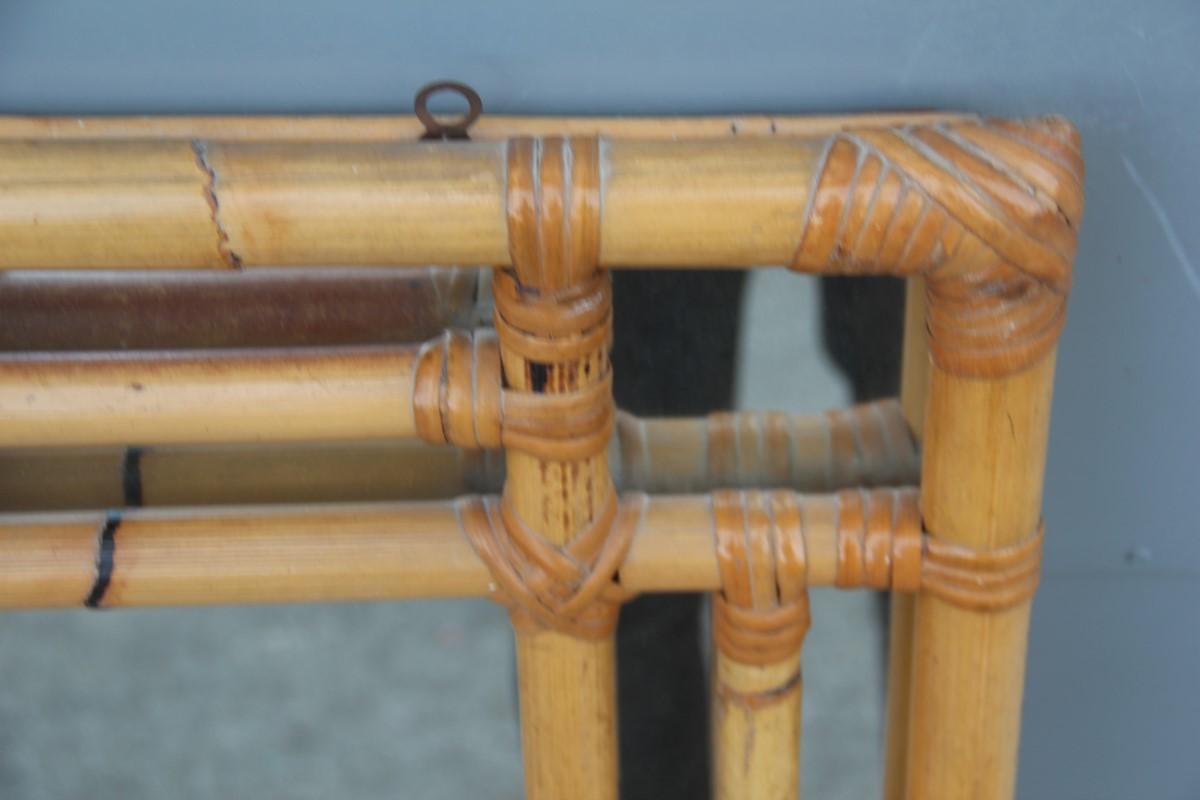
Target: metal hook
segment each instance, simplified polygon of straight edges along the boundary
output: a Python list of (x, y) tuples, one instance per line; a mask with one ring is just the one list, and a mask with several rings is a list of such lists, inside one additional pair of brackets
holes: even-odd
[[(414, 100), (414, 112), (425, 128), (425, 133), (421, 136), (421, 140), (469, 140), (468, 130), (482, 113), (482, 100), (475, 90), (463, 83), (454, 81), (439, 81), (428, 84), (420, 89)], [(427, 106), (429, 98), (438, 92), (453, 92), (465, 99), (468, 104), (468, 109), (464, 115), (444, 122), (438, 120), (429, 110)]]

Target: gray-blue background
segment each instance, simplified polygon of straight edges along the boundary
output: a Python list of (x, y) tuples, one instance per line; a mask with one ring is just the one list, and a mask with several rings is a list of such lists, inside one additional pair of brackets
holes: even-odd
[(1197, 528), (1200, 373), (1200, 138), (1200, 4), (1193, 0), (1008, 0), (1002, 3), (938, 1), (606, 3), (370, 2), (34, 2), (0, 1), (0, 113), (405, 111), (417, 86), (436, 77), (455, 77), (475, 85), (492, 111), (551, 113), (805, 112), (914, 107), (966, 109), (1005, 115), (1063, 112), (1081, 128), (1088, 167), (1087, 209), (1068, 327), (1061, 347), (1047, 486), (1048, 566), (1035, 609), (1025, 708), (1020, 796), (1073, 798), (1200, 798), (1200, 534)]

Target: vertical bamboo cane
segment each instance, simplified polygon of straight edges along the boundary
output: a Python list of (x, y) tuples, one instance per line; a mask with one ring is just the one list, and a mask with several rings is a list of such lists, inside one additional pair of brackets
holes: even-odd
[[(615, 640), (611, 634), (599, 639), (582, 638), (537, 625), (518, 625), (516, 639), (526, 796), (532, 800), (613, 800), (618, 796), (615, 687)], [(550, 140), (515, 140), (509, 152), (509, 209), (510, 241), (521, 292), (530, 291), (550, 297), (594, 276), (598, 212), (598, 149), (595, 140)], [(601, 515), (613, 489), (603, 442), (595, 454), (579, 460), (547, 459), (509, 448), (506, 491), (514, 509), (535, 532), (554, 545), (565, 546)], [(501, 354), (506, 382), (516, 392), (554, 394), (576, 392), (605, 381), (609, 372), (607, 331), (591, 350), (565, 361), (534, 363), (517, 352), (501, 330)], [(602, 323), (611, 330), (611, 315)]]
[[(929, 536), (925, 544), (966, 563), (994, 565), (1029, 557), (1010, 575), (969, 576), (970, 589), (923, 593), (914, 605), (911, 662), (900, 645), (894, 654), (889, 797), (898, 795), (902, 771), (909, 800), (1010, 797), (1013, 788), (1029, 592), (1035, 587), (1040, 540), (1037, 522), (1048, 418), (1053, 348), (1063, 324), (1077, 229), (1081, 218), (1083, 168), (1077, 131), (1062, 119), (1044, 118), (1018, 122), (989, 121), (898, 132), (860, 131), (832, 142), (822, 157), (793, 268), (803, 271), (875, 271), (926, 276), (928, 344), (933, 370), (926, 401), (921, 509)], [(910, 410), (919, 405), (919, 380), (911, 357), (905, 401)], [(905, 641), (906, 609), (901, 601), (894, 641)], [(908, 745), (897, 727), (907, 712)], [(912, 671), (907, 694), (903, 672), (906, 663)]]
[(717, 800), (785, 800), (798, 797), (802, 702), (801, 649), (810, 620), (806, 585), (809, 577), (803, 530), (804, 513), (789, 495), (724, 491), (712, 496), (722, 588), (712, 604), (715, 663), (713, 674), (713, 784)]
[[(743, 664), (717, 651), (714, 674), (714, 788), (716, 800), (791, 800), (799, 797), (799, 750), (801, 738), (802, 687), (799, 681), (788, 687), (800, 669), (801, 652), (798, 647), (795, 654), (781, 661), (764, 666)], [(743, 697), (765, 697), (780, 692), (780, 686), (788, 686), (785, 696), (774, 702), (757, 708), (747, 705)]]
[[(963, 798), (1005, 800), (1014, 796), (1025, 657), (1031, 601), (1027, 600), (1005, 610), (968, 610), (924, 594), (916, 602), (907, 784), (910, 799)], [(931, 535), (965, 546), (985, 550), (1015, 543), (1032, 534), (1039, 522), (1054, 365), (1053, 350), (1034, 365), (1012, 375), (991, 380), (954, 376), (934, 363), (930, 380), (922, 486), (922, 512)]]
[[(914, 598), (912, 594), (893, 592), (890, 599), (884, 786), (884, 800), (904, 800), (907, 762)], [(907, 281), (901, 387), (901, 404), (905, 418), (916, 439), (920, 443), (923, 430), (930, 366), (925, 319), (925, 290), (923, 278), (912, 278)]]

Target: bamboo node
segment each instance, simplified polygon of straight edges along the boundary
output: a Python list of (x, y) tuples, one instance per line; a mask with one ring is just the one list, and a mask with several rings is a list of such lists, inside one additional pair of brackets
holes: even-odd
[(834, 135), (825, 150), (791, 267), (808, 272), (923, 274), (928, 278), (930, 347), (934, 360), (948, 372), (971, 377), (1001, 377), (1027, 368), (1047, 353), (1057, 340), (1064, 321), (1078, 226), (1082, 216), (1083, 166), (1076, 129), (1057, 117), (1014, 122), (978, 119), (886, 129), (861, 129)]
[(497, 599), (509, 609), (514, 627), (521, 629), (548, 628), (580, 638), (604, 639), (613, 633), (621, 604), (631, 596), (619, 583), (619, 571), (645, 513), (649, 498), (641, 493), (630, 493), (620, 503), (611, 489), (603, 509), (587, 527), (567, 545), (556, 545), (534, 531), (516, 512), (507, 493), (499, 497), (466, 497), (457, 502), (460, 526), (491, 573)]

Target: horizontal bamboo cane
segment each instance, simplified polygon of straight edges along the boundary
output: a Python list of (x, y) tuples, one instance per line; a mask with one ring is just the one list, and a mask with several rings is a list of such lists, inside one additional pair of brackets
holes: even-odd
[[(504, 210), (506, 149), (502, 142), (436, 144), (422, 143), (263, 144), (160, 141), (0, 142), (0, 268), (225, 268), (290, 265), (509, 265), (511, 260)], [(602, 265), (742, 266), (788, 263), (795, 252), (812, 175), (821, 154), (821, 140), (760, 139), (739, 141), (657, 142), (612, 141), (605, 146), (607, 173), (601, 243)], [(655, 213), (669, 196), (674, 214)]]
[(394, 269), (331, 269), (255, 271), (244, 274), (211, 271), (83, 272), (14, 271), (0, 274), (0, 351), (91, 351), (112, 350), (326, 346), (419, 342), (449, 327), (474, 327), (485, 312), (476, 302), (490, 280), (490, 270)]
[[(456, 502), (435, 502), (210, 509), (141, 510), (0, 516), (0, 608), (103, 606), (191, 605), (385, 599), (490, 595), (497, 587), (462, 529)], [(706, 494), (650, 497), (633, 545), (619, 572), (620, 585), (629, 592), (716, 590), (720, 585), (711, 499)], [(835, 585), (846, 548), (839, 546), (835, 496), (813, 495), (798, 498), (815, 509), (805, 529), (808, 585)]]
[[(291, 265), (511, 265), (505, 212), (507, 149), (505, 142), (427, 143), (276, 143), (149, 140), (0, 141), (0, 268), (226, 268)], [(858, 129), (862, 142), (824, 137), (669, 140), (602, 139), (598, 266), (702, 267), (794, 264), (802, 269), (859, 269), (886, 255), (889, 269), (916, 269), (888, 250), (877, 250), (887, 228), (842, 244), (848, 263), (830, 264), (824, 256), (827, 220), (813, 204), (817, 196), (845, 195), (842, 171), (855, 162), (855, 148), (876, 148), (940, 192), (938, 203), (966, 204), (969, 231), (988, 240), (1013, 217), (1034, 227), (1055, 195), (1061, 195), (1067, 220), (1077, 219), (1080, 205), (1067, 158), (1035, 164), (1037, 194), (1018, 199), (1002, 184), (1003, 215), (954, 183), (962, 175), (942, 169), (943, 159), (969, 160), (978, 144), (950, 142), (934, 129), (920, 131), (932, 155), (914, 155), (906, 134)], [(1030, 255), (1031, 276), (1054, 279), (1054, 289), (1063, 290), (1061, 259), (1040, 243), (1006, 233), (993, 243), (1008, 257)], [(966, 167), (996, 181), (992, 160), (1039, 158), (1029, 145), (1016, 143), (984, 126), (965, 134), (994, 145), (998, 152)], [(937, 215), (925, 230), (907, 216), (895, 238), (920, 238), (913, 260), (935, 243)], [(898, 210), (898, 177), (885, 189), (880, 214)], [(951, 225), (941, 248), (955, 247), (962, 231)], [(873, 161), (864, 181), (885, 180), (883, 168)], [(1049, 122), (1050, 136), (1071, 138), (1065, 127)], [(806, 240), (804, 220), (810, 215), (819, 222)]]
[[(112, 139), (207, 139), (223, 141), (390, 142), (418, 140), (426, 131), (413, 115), (362, 115), (358, 116), (139, 116), (71, 117), (0, 116), (0, 140), (44, 139), (49, 140)], [(850, 128), (918, 124), (961, 118), (961, 114), (925, 111), (902, 111), (885, 113), (820, 116), (750, 115), (678, 117), (523, 117), (484, 114), (469, 131), (473, 140), (495, 140), (518, 136), (591, 135), (619, 138), (662, 139), (699, 139), (739, 137), (818, 136)]]
[[(466, 493), (499, 491), (504, 479), (503, 459), (499, 451), (476, 451), (429, 445), (417, 440), (379, 440), (359, 442), (166, 446), (143, 448), (65, 448), (0, 450), (0, 511), (76, 510), (128, 506), (230, 505), (255, 503), (340, 502), (451, 498)], [(886, 400), (824, 414), (795, 416), (748, 412), (693, 418), (640, 418), (621, 413), (608, 453), (617, 487), (659, 494), (702, 492), (724, 487), (779, 487), (815, 493), (855, 486), (903, 485), (917, 482), (919, 457), (896, 400)]]
[[(499, 375), (486, 378), (479, 360), (489, 342), (459, 335), (432, 340), (426, 345), (275, 349), (11, 354), (0, 358), (0, 447), (174, 444), (204, 442), (258, 442), (410, 437), (419, 431), (413, 408), (429, 409), (451, 399), (471, 406), (470, 414), (483, 413), (498, 402)], [(618, 432), (631, 471), (678, 474), (685, 483), (668, 489), (687, 489), (689, 472), (702, 464), (717, 474), (768, 474), (825, 465), (805, 457), (825, 437), (836, 435), (831, 446), (852, 450), (860, 439), (866, 451), (902, 445), (906, 429), (897, 414), (872, 408), (834, 419), (831, 428), (806, 431), (782, 414), (734, 417), (717, 415), (704, 421), (659, 422), (661, 428), (679, 427), (671, 439), (716, 441), (705, 461), (695, 461), (695, 450), (679, 455), (664, 447), (648, 449), (646, 430), (636, 420), (626, 420)], [(420, 374), (414, 365), (423, 353), (438, 355), (450, 346), (451, 368), (426, 358)], [(447, 418), (428, 423), (444, 427)]]
[(270, 350), (8, 355), (0, 363), (0, 446), (15, 447), (100, 444), (283, 441), (411, 436), (415, 432), (411, 399), (418, 346), (382, 346), (376, 347)]

